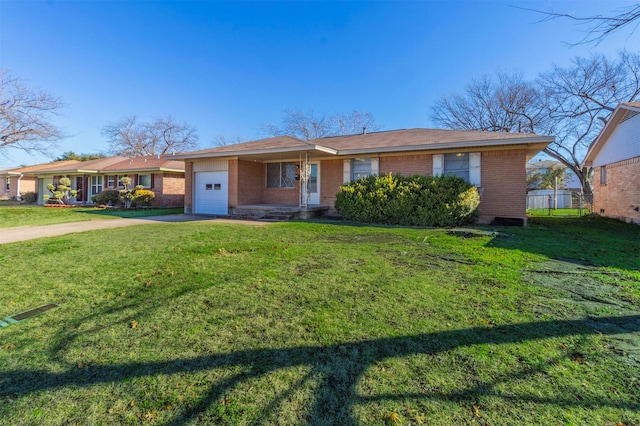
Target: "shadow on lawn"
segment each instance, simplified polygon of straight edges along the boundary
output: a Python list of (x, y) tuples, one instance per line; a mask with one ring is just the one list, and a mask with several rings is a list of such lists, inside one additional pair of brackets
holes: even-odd
[(559, 259), (572, 260), (585, 266), (596, 266), (611, 267), (623, 270), (638, 270), (638, 258), (640, 258), (640, 226), (602, 217), (592, 216), (586, 216), (579, 218), (529, 218), (529, 225), (525, 228), (503, 228), (500, 233), (490, 241), (489, 246), (497, 248), (516, 250), (543, 255), (551, 259)]
[[(216, 368), (237, 368), (235, 375), (212, 385), (190, 409), (177, 413), (167, 424), (178, 425), (197, 418), (222, 400), (227, 392), (244, 382), (284, 368), (307, 366), (311, 372), (279, 395), (259, 414), (256, 423), (264, 422), (277, 413), (279, 406), (309, 380), (321, 377), (307, 419), (308, 424), (329, 424), (354, 425), (359, 422), (352, 415), (352, 406), (384, 400), (403, 401), (414, 399), (437, 399), (471, 404), (476, 403), (479, 396), (508, 397), (493, 389), (502, 382), (522, 379), (540, 372), (540, 367), (507, 372), (493, 381), (476, 383), (473, 387), (450, 393), (424, 392), (360, 396), (356, 389), (358, 383), (368, 369), (377, 362), (392, 357), (404, 357), (420, 354), (436, 354), (459, 347), (481, 344), (505, 344), (556, 337), (600, 334), (613, 335), (640, 331), (640, 315), (589, 318), (582, 320), (562, 320), (459, 330), (381, 339), (319, 347), (306, 346), (277, 349), (256, 349), (162, 362), (144, 362), (90, 367), (59, 372), (36, 370), (18, 370), (6, 373), (0, 379), (0, 398), (17, 398), (30, 393), (50, 390), (69, 386), (82, 387), (105, 383), (116, 383), (127, 379), (165, 374), (188, 373)], [(595, 399), (585, 395), (548, 398), (531, 395), (513, 397), (521, 401), (569, 407), (574, 405), (587, 408), (614, 407), (640, 412), (640, 401), (623, 400), (613, 394), (607, 400)]]

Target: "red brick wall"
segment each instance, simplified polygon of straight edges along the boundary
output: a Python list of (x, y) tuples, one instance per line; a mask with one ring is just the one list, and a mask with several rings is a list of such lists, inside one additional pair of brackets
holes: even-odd
[(153, 187), (152, 189), (156, 196), (154, 200), (154, 206), (169, 207), (179, 207), (185, 205), (185, 176), (180, 173), (153, 173)]
[(264, 163), (252, 161), (238, 160), (237, 178), (239, 191), (238, 192), (236, 204), (230, 204), (231, 207), (236, 207), (237, 205), (258, 204), (263, 203), (262, 199), (263, 197), (262, 193), (265, 186), (265, 167)]
[(338, 160), (326, 160), (321, 162), (320, 167), (320, 205), (329, 206), (331, 212), (335, 212), (334, 207), (337, 193), (339, 192), (340, 187), (343, 183), (343, 159)]
[(482, 152), (481, 163), (481, 203), (479, 208), (482, 222), (489, 222), (496, 217), (522, 218), (526, 221), (526, 150), (504, 150), (502, 151), (488, 151)]
[[(6, 176), (0, 176), (0, 199), (14, 199), (21, 194), (28, 192), (36, 192), (36, 183), (37, 179), (34, 177), (25, 177), (23, 176), (20, 180), (19, 185), (20, 187), (18, 188), (18, 181), (19, 176), (11, 175), (9, 184), (9, 191), (6, 191)], [(20, 193), (18, 195), (18, 189)]]
[(593, 203), (593, 212), (601, 215), (640, 224), (640, 188), (640, 157), (636, 157), (631, 159), (615, 163), (610, 164), (606, 166), (606, 184), (601, 184), (601, 167), (596, 167), (593, 174), (594, 178), (593, 189), (594, 196)]
[(184, 209), (185, 213), (192, 213), (193, 211), (193, 174), (193, 161), (185, 161), (185, 171), (184, 194)]
[(395, 175), (409, 176), (416, 175), (432, 175), (433, 167), (431, 155), (424, 154), (420, 155), (406, 155), (400, 156), (380, 157), (380, 175), (391, 173)]

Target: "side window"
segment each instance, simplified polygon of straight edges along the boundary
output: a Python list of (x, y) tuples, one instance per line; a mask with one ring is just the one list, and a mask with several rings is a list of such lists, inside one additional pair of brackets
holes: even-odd
[(603, 165), (600, 170), (600, 184), (602, 185), (606, 185), (607, 181), (607, 176), (606, 165)]

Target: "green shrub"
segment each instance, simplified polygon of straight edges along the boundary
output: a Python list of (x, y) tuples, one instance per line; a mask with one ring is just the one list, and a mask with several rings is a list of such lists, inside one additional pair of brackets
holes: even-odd
[(335, 207), (345, 219), (367, 223), (387, 224), (409, 226), (456, 226), (474, 224), (478, 218), (477, 208), (480, 202), (477, 188), (458, 176), (417, 176), (405, 177), (389, 174), (381, 176), (369, 176), (343, 185), (337, 195)]
[(27, 193), (23, 193), (21, 196), (22, 201), (29, 204), (33, 204), (37, 202), (37, 194), (34, 192), (25, 192)]
[(136, 189), (133, 193), (133, 206), (138, 207), (151, 206), (155, 197), (155, 193), (150, 190), (140, 189)]
[(102, 205), (116, 205), (120, 202), (119, 195), (119, 190), (109, 189), (101, 192), (97, 194), (92, 196), (91, 198), (93, 202)]

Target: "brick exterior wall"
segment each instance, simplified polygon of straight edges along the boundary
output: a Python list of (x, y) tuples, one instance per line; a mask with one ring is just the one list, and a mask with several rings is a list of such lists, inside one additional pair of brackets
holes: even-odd
[(320, 166), (320, 204), (322, 205), (329, 206), (329, 213), (335, 213), (335, 204), (336, 196), (339, 191), (340, 187), (343, 183), (343, 159), (338, 160), (329, 160), (321, 161)]
[(636, 157), (631, 159), (606, 165), (606, 184), (601, 184), (601, 167), (594, 168), (593, 201), (593, 212), (604, 216), (640, 224), (640, 157)]
[(193, 211), (193, 161), (185, 161), (185, 175), (184, 198), (184, 213), (192, 213)]
[(432, 159), (432, 155), (425, 154), (421, 155), (411, 155), (395, 156), (381, 157), (379, 169), (380, 175), (391, 173), (395, 175), (409, 176), (416, 175), (432, 175), (433, 168)]
[[(6, 176), (0, 176), (0, 199), (16, 199), (20, 195), (29, 192), (36, 192), (37, 179), (33, 177), (22, 177), (19, 182), (19, 189), (18, 186), (18, 180), (19, 176), (15, 175), (9, 175), (9, 191), (6, 190)], [(18, 195), (18, 188), (20, 193)]]
[(265, 167), (264, 163), (252, 161), (238, 160), (238, 165), (237, 188), (242, 188), (239, 192), (236, 188), (237, 196), (237, 201), (234, 205), (230, 200), (230, 207), (237, 207), (238, 205), (257, 204), (263, 203), (263, 192), (265, 185)]
[(153, 186), (152, 190), (156, 195), (153, 205), (161, 207), (182, 207), (185, 203), (185, 178), (183, 174), (179, 173), (153, 173)]
[(488, 223), (496, 217), (521, 218), (526, 221), (526, 150), (502, 150), (500, 151), (488, 151), (482, 152), (481, 163), (481, 203), (479, 209), (481, 223)]

